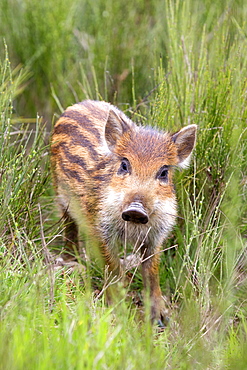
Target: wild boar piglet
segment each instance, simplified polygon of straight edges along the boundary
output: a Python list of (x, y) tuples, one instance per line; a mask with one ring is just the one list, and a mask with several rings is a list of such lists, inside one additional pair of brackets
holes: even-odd
[(67, 108), (55, 125), (51, 143), (51, 158), (53, 181), (57, 197), (57, 201), (66, 220), (65, 237), (67, 250), (72, 252), (79, 247), (78, 242), (79, 238), (78, 234), (80, 229), (86, 229), (91, 238), (98, 246), (104, 261), (112, 275), (121, 276), (122, 270), (119, 255), (119, 245), (126, 243), (135, 245), (137, 240), (141, 241), (140, 253), (142, 260), (141, 264), (144, 288), (149, 292), (151, 301), (151, 321), (158, 321), (161, 326), (164, 320), (165, 310), (159, 280), (159, 260), (162, 243), (172, 229), (175, 223), (177, 203), (173, 181), (173, 171), (175, 167), (187, 168), (196, 139), (196, 125), (189, 125), (172, 134), (154, 129), (150, 127), (142, 127), (135, 124), (121, 111), (109, 103), (87, 100)]

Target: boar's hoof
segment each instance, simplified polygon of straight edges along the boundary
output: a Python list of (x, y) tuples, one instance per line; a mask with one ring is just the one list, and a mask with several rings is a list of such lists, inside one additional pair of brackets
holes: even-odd
[(170, 320), (168, 316), (164, 316), (166, 317), (162, 317), (162, 319), (158, 319), (157, 321), (157, 325), (160, 330), (161, 328), (161, 330), (166, 328), (169, 323)]
[(158, 327), (163, 329), (164, 327), (165, 329), (165, 326), (162, 320), (160, 319), (158, 319), (157, 324)]

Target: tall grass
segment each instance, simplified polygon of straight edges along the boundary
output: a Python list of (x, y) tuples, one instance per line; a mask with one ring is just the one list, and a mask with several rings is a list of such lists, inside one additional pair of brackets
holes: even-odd
[[(218, 2), (188, 0), (166, 1), (156, 0), (119, 3), (99, 0), (93, 2), (74, 0), (56, 2), (4, 1), (0, 2), (0, 32), (5, 38), (12, 63), (17, 68), (11, 66), (4, 46), (0, 69), (0, 109), (1, 113), (0, 140), (0, 189), (1, 193), (0, 226), (1, 257), (0, 334), (1, 368), (18, 368), (161, 369), (201, 369), (246, 368), (246, 296), (247, 148), (247, 120), (246, 23), (247, 5), (241, 0)], [(151, 326), (140, 308), (121, 297), (116, 307), (105, 307), (104, 301), (84, 285), (85, 273), (79, 268), (69, 269), (53, 264), (47, 249), (61, 233), (62, 226), (54, 224), (58, 219), (52, 206), (53, 196), (50, 184), (45, 129), (36, 113), (48, 118), (68, 105), (85, 97), (103, 98), (116, 103), (135, 120), (176, 131), (188, 123), (197, 123), (199, 128), (197, 145), (190, 169), (176, 174), (176, 183), (179, 205), (179, 217), (177, 226), (166, 244), (167, 250), (161, 258), (161, 286), (167, 301), (171, 320), (164, 333), (158, 333)], [(30, 119), (19, 118), (20, 114)]]
[[(137, 1), (134, 7), (132, 2), (128, 1), (124, 3), (98, 0), (93, 2), (89, 1), (65, 1), (33, 2), (28, 0), (20, 1), (12, 1), (2, 0), (0, 6), (0, 32), (6, 40), (7, 44), (11, 44), (10, 57), (15, 64), (28, 65), (32, 73), (29, 83), (30, 88), (23, 95), (26, 111), (23, 112), (21, 103), (18, 107), (20, 114), (36, 114), (37, 106), (44, 116), (50, 120), (56, 105), (50, 94), (51, 90), (58, 95), (63, 107), (83, 98), (89, 94), (93, 97), (101, 96), (107, 100), (129, 103), (129, 98), (131, 94), (132, 69), (135, 68), (135, 78), (139, 80), (136, 90), (137, 97), (149, 91), (151, 85), (149, 77), (152, 73), (154, 49), (150, 51), (150, 47), (153, 43), (153, 38), (149, 31), (153, 21), (154, 6), (151, 0), (150, 4), (146, 4), (142, 1)], [(98, 89), (97, 95), (92, 87), (97, 80)], [(141, 58), (139, 51), (141, 50), (146, 51)], [(86, 82), (91, 92), (85, 89)]]
[(0, 94), (0, 110), (1, 114), (0, 135), (0, 171), (1, 175), (0, 184), (1, 203), (0, 212), (0, 230), (1, 258), (3, 258), (3, 267), (6, 263), (9, 269), (12, 263), (13, 271), (20, 267), (22, 261), (29, 265), (29, 259), (36, 249), (35, 244), (35, 239), (40, 240), (40, 226), (39, 222), (38, 199), (44, 191), (48, 175), (47, 172), (46, 157), (48, 153), (48, 149), (44, 145), (44, 132), (41, 131), (41, 126), (39, 118), (33, 120), (33, 122), (22, 122), (13, 116), (13, 99), (21, 93), (28, 77), (27, 71), (23, 70), (11, 70), (7, 50), (5, 60), (1, 61), (0, 68), (0, 77), (1, 81)]

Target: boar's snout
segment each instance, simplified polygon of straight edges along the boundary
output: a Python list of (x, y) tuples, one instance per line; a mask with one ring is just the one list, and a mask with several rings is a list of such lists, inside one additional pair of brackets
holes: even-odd
[(124, 221), (130, 221), (136, 223), (146, 224), (148, 221), (148, 217), (147, 213), (144, 208), (142, 204), (138, 202), (132, 202), (122, 213), (122, 217)]

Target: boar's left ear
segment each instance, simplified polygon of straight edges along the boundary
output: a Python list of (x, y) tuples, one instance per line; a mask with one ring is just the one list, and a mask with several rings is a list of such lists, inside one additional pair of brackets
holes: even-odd
[(186, 168), (189, 164), (192, 151), (193, 150), (196, 138), (197, 125), (193, 124), (194, 125), (190, 125), (186, 126), (176, 133), (172, 134), (172, 139), (176, 146), (177, 146), (178, 156), (179, 161), (178, 166), (182, 168)]
[(121, 119), (117, 112), (117, 108), (116, 110), (110, 109), (105, 128), (105, 138), (108, 146), (110, 150), (113, 150), (116, 144), (116, 143), (121, 137), (125, 131), (129, 128), (128, 124)]

